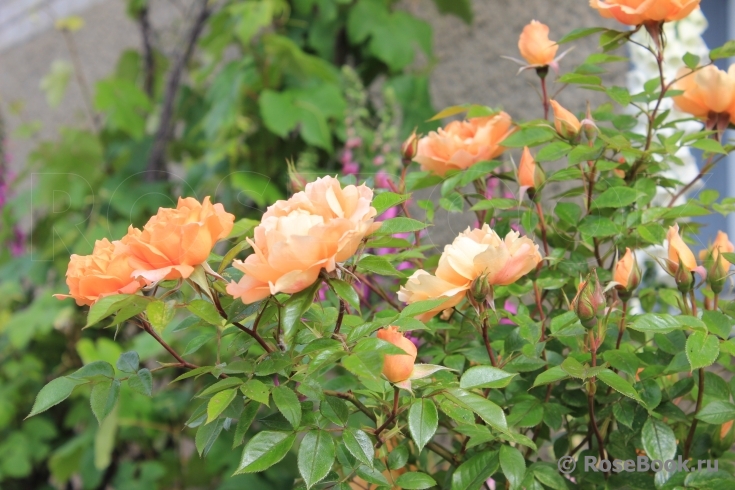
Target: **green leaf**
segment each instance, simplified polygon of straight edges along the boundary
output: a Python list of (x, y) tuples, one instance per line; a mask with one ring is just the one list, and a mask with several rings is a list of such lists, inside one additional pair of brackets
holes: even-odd
[(476, 366), (467, 370), (462, 376), (460, 380), (460, 388), (465, 389), (488, 388), (504, 388), (510, 383), (516, 374), (512, 373), (508, 373), (500, 369), (489, 366)]
[(682, 59), (686, 67), (692, 70), (696, 69), (699, 65), (700, 57), (687, 51), (684, 55)]
[(635, 202), (638, 194), (634, 188), (624, 186), (610, 187), (597, 197), (593, 199), (593, 205), (598, 208), (618, 208), (627, 206)]
[(241, 414), (237, 425), (235, 431), (232, 448), (238, 447), (239, 445), (243, 444), (245, 436), (255, 418), (260, 407), (260, 404), (252, 401), (246, 404)]
[(384, 276), (394, 276), (403, 277), (403, 274), (397, 270), (388, 260), (383, 257), (367, 255), (362, 257), (358, 264), (358, 268), (366, 271)]
[(666, 424), (656, 419), (649, 417), (643, 427), (641, 434), (641, 441), (644, 449), (649, 458), (664, 461), (673, 459), (676, 453), (677, 446), (676, 437), (672, 429)]
[[(85, 328), (93, 325), (106, 318), (133, 301), (134, 296), (122, 294), (105, 296), (94, 303), (90, 308), (87, 318), (87, 322)], [(137, 297), (144, 301), (148, 301), (145, 298)]]
[(257, 402), (268, 405), (269, 401), (269, 388), (263, 383), (256, 379), (250, 379), (241, 386), (240, 389), (245, 396)]
[(414, 317), (432, 310), (438, 307), (448, 300), (447, 298), (440, 298), (434, 299), (425, 300), (414, 303), (408, 305), (401, 311), (400, 316), (401, 318), (410, 317)]
[(506, 418), (502, 409), (497, 405), (481, 396), (459, 389), (449, 389), (446, 393), (458, 403), (470, 409), (478, 415), (489, 425), (499, 431), (504, 433), (508, 433), (508, 428)]
[(713, 333), (723, 339), (727, 339), (730, 335), (733, 324), (733, 320), (718, 311), (710, 310), (705, 310), (703, 313), (702, 318), (710, 333)]
[(606, 217), (590, 215), (583, 219), (579, 226), (579, 231), (587, 236), (600, 238), (615, 235), (618, 233), (618, 228), (610, 219)]
[(383, 192), (376, 195), (372, 201), (372, 205), (376, 210), (378, 215), (382, 214), (386, 210), (402, 203), (409, 199), (412, 195), (408, 194), (398, 194), (391, 192)]
[(709, 366), (715, 362), (719, 354), (719, 341), (717, 337), (701, 331), (694, 331), (688, 338), (686, 342), (686, 354), (692, 370)]
[(254, 436), (245, 446), (241, 460), (234, 475), (246, 473), (254, 473), (263, 471), (281, 461), (286, 455), (291, 448), (296, 438), (296, 434), (285, 432), (265, 431), (261, 431)]
[(630, 383), (609, 369), (605, 369), (597, 373), (597, 378), (618, 392), (626, 396), (642, 403), (640, 396)]
[(219, 417), (219, 416), (234, 400), (237, 395), (237, 389), (234, 388), (221, 391), (215, 394), (209, 401), (207, 405), (207, 417), (206, 424), (208, 424)]
[[(473, 20), (473, 15), (472, 4), (470, 0), (433, 0), (436, 6), (438, 11), (443, 14), (451, 14), (456, 16), (463, 20), (466, 24), (471, 25)], [(406, 488), (420, 488), (418, 487), (403, 487)]]
[(710, 59), (715, 60), (727, 58), (735, 57), (735, 40), (728, 40), (724, 45), (714, 49), (710, 51)]
[(216, 441), (223, 429), (225, 421), (225, 419), (219, 419), (213, 424), (208, 424), (200, 425), (195, 436), (195, 445), (200, 456), (201, 457), (206, 456)]
[(298, 428), (301, 421), (301, 405), (296, 394), (291, 389), (284, 385), (280, 386), (274, 387), (272, 391), (272, 396), (275, 404), (278, 409), (289, 422), (290, 422), (294, 429)]
[(536, 377), (533, 387), (541, 386), (552, 383), (560, 380), (565, 379), (570, 376), (559, 366), (554, 366), (541, 373)]
[(724, 155), (728, 153), (727, 152), (720, 143), (712, 139), (701, 139), (694, 142), (691, 146), (698, 149), (702, 150), (706, 153), (715, 153)]
[(301, 443), (298, 453), (298, 465), (299, 471), (305, 481), (307, 488), (311, 488), (314, 484), (322, 480), (329, 472), (333, 464), (336, 452), (334, 442), (329, 432), (318, 430), (312, 430), (306, 434)]
[(572, 203), (563, 202), (559, 202), (556, 206), (554, 211), (557, 217), (565, 222), (569, 224), (576, 225), (578, 224), (581, 217), (582, 212), (580, 206), (576, 204)]
[(499, 462), (498, 453), (495, 451), (482, 451), (461, 464), (452, 475), (451, 490), (478, 490), (493, 473), (498, 470)]
[(396, 485), (403, 489), (414, 490), (421, 490), (433, 487), (437, 484), (435, 480), (427, 474), (419, 472), (408, 472), (400, 475), (395, 481)]
[(422, 230), (428, 227), (426, 223), (413, 219), (401, 217), (389, 219), (381, 222), (381, 227), (373, 234), (378, 235), (385, 235), (389, 234), (391, 235), (399, 233), (408, 233)]
[(116, 365), (118, 370), (129, 373), (134, 373), (138, 371), (139, 365), (139, 356), (137, 352), (133, 351), (129, 351), (122, 354), (117, 361)]
[(220, 315), (215, 305), (203, 299), (195, 299), (188, 304), (186, 308), (192, 313), (203, 320), (212, 325), (220, 326), (225, 324), (225, 321)]
[(505, 445), (500, 447), (499, 456), (500, 466), (510, 485), (511, 490), (518, 488), (523, 480), (526, 471), (525, 460), (523, 456), (518, 449)]
[(361, 478), (369, 483), (372, 483), (376, 485), (386, 486), (390, 486), (389, 482), (381, 472), (374, 468), (370, 468), (362, 465), (356, 469), (356, 474)]
[(423, 448), (431, 439), (436, 431), (438, 426), (438, 411), (433, 401), (428, 398), (421, 398), (414, 403), (409, 410), (408, 421), (409, 430), (413, 439), (416, 444), (418, 453), (420, 453)]
[(100, 424), (109, 415), (116, 405), (118, 398), (121, 384), (119, 380), (111, 380), (99, 383), (93, 387), (90, 398), (90, 405), (93, 413)]
[(345, 427), (349, 416), (349, 410), (346, 403), (342, 399), (332, 396), (326, 396), (324, 400), (320, 405), (320, 412), (329, 420), (336, 425)]
[(572, 150), (572, 146), (565, 142), (561, 141), (555, 141), (545, 146), (539, 150), (535, 158), (537, 162), (542, 162), (555, 161), (560, 159), (566, 155)]
[(237, 387), (243, 384), (242, 379), (235, 377), (229, 377), (217, 381), (208, 387), (198, 394), (196, 396), (200, 398), (204, 398), (212, 395), (221, 391), (232, 388)]
[(513, 148), (521, 148), (526, 146), (531, 147), (553, 140), (557, 135), (555, 131), (549, 127), (542, 127), (539, 126), (535, 127), (524, 128), (510, 135), (502, 141), (502, 146)]
[(696, 418), (706, 423), (710, 424), (719, 425), (735, 419), (735, 405), (727, 401), (716, 400), (710, 403), (701, 409)]
[(348, 427), (343, 432), (343, 440), (347, 449), (359, 461), (372, 468), (373, 466), (373, 457), (374, 453), (373, 444), (368, 435), (363, 430)]
[(669, 314), (651, 313), (647, 313), (635, 317), (632, 322), (627, 326), (632, 329), (643, 332), (662, 333), (667, 333), (676, 330), (680, 330), (682, 327), (678, 320)]
[(478, 202), (472, 206), (471, 210), (475, 211), (478, 210), (484, 210), (499, 209), (503, 210), (518, 207), (518, 202), (516, 199), (504, 198), (494, 198), (490, 199), (484, 199)]
[(151, 396), (152, 392), (152, 375), (149, 369), (143, 368), (133, 375), (128, 380), (128, 386), (135, 391), (146, 396)]
[(53, 380), (44, 386), (37, 395), (31, 411), (26, 418), (39, 414), (58, 404), (70, 396), (75, 387), (88, 382), (89, 381), (66, 377), (62, 377)]
[(146, 308), (146, 314), (151, 324), (158, 333), (160, 334), (173, 318), (175, 313), (174, 302), (166, 302), (159, 300), (149, 302)]
[(67, 377), (78, 379), (93, 378), (99, 376), (110, 378), (115, 378), (115, 373), (114, 368), (108, 363), (104, 361), (95, 361), (85, 365)]
[(339, 297), (344, 300), (358, 312), (360, 309), (360, 298), (353, 286), (344, 281), (337, 279), (330, 279), (329, 283), (334, 289), (334, 290)]
[(578, 28), (573, 30), (569, 33), (562, 37), (556, 44), (562, 44), (566, 43), (589, 36), (596, 33), (607, 30), (605, 28), (597, 27), (591, 28)]
[(314, 296), (318, 288), (321, 284), (321, 281), (317, 281), (312, 285), (301, 291), (292, 295), (284, 304), (281, 315), (282, 339), (287, 345), (290, 344), (296, 334), (297, 326), (305, 312), (310, 308), (314, 301)]
[(567, 357), (562, 363), (560, 367), (562, 370), (570, 376), (580, 379), (585, 379), (587, 375), (585, 367), (578, 361), (572, 357)]

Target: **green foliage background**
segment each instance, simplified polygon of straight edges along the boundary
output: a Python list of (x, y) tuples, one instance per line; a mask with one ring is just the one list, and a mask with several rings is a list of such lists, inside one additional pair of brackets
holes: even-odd
[[(80, 330), (85, 321), (79, 308), (52, 298), (50, 294), (65, 291), (64, 276), (70, 253), (89, 254), (96, 239), (124, 234), (128, 224), (140, 225), (161, 206), (170, 206), (177, 195), (212, 196), (238, 217), (257, 216), (266, 205), (285, 196), (289, 187), (286, 160), (293, 160), (301, 173), (340, 173), (339, 151), (348, 137), (347, 119), (357, 136), (366, 137), (365, 166), (378, 153), (396, 152), (399, 141), (433, 114), (427, 83), (432, 63), (432, 35), (430, 26), (384, 0), (230, 0), (213, 2), (193, 57), (186, 61), (183, 80), (174, 101), (173, 124), (176, 128), (167, 146), (167, 160), (178, 163), (177, 174), (184, 177), (148, 178), (149, 158), (167, 91), (167, 74), (175, 62), (153, 48), (148, 65), (145, 51), (130, 50), (123, 52), (113, 73), (93, 86), (92, 101), (96, 128), (63, 127), (56, 139), (39, 143), (18, 180), (30, 180), (31, 190), (16, 193), (2, 210), (0, 240), (7, 242), (16, 223), (33, 220), (25, 254), (14, 258), (7, 247), (0, 248), (0, 487), (7, 490), (58, 488), (96, 489), (213, 488), (289, 489), (298, 473), (292, 457), (262, 475), (241, 475), (229, 479), (240, 457), (224, 439), (209, 447), (206, 460), (197, 456), (191, 429), (181, 430), (190, 415), (187, 404), (193, 394), (191, 384), (180, 383), (169, 389), (155, 389), (152, 399), (122, 386), (119, 408), (99, 427), (89, 406), (89, 388), (81, 387), (67, 402), (33, 418), (24, 420), (40, 388), (52, 379), (99, 359), (114, 365), (124, 349), (139, 352), (142, 363), (160, 353), (160, 345), (132, 330)], [(43, 85), (50, 103), (58, 103), (71, 76), (63, 65), (55, 65)], [(440, 10), (471, 21), (470, 2), (435, 0)], [(384, 108), (372, 106), (363, 88), (380, 79)], [(147, 12), (147, 0), (128, 0), (128, 15), (139, 21)], [(198, 339), (186, 338), (182, 347), (194, 358), (207, 356)], [(67, 210), (53, 209), (54, 189), (68, 194)], [(70, 37), (77, 27), (73, 18), (65, 26)], [(415, 62), (418, 52), (428, 63)]]

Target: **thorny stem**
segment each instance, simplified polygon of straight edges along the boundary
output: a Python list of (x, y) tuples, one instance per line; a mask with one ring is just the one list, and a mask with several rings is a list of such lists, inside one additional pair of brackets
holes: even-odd
[(376, 421), (376, 417), (372, 411), (371, 411), (351, 392), (344, 393), (330, 390), (325, 390), (324, 394), (328, 396), (333, 396), (350, 402), (359, 410), (363, 413), (374, 422)]
[(622, 308), (622, 315), (619, 326), (619, 330), (617, 339), (616, 344), (616, 351), (620, 348), (621, 341), (625, 330), (625, 324), (627, 312), (628, 304), (628, 300), (623, 301)]
[(482, 322), (482, 334), (484, 343), (490, 359), (491, 364), (493, 367), (497, 367), (497, 362), (490, 343), (488, 335), (488, 325), (487, 318), (484, 318)]
[(183, 367), (194, 369), (198, 367), (197, 365), (188, 362), (184, 360), (182, 356), (177, 353), (166, 341), (164, 341), (152, 327), (148, 321), (141, 317), (137, 317), (140, 322), (140, 326), (150, 335), (174, 357), (179, 363)]
[[(265, 310), (265, 306), (258, 314), (254, 322), (252, 330), (235, 321), (231, 322), (235, 327), (246, 333), (256, 340), (266, 352), (270, 353), (274, 352), (274, 349), (268, 345), (262, 337), (256, 331), (259, 322)], [(226, 313), (221, 305), (216, 291), (211, 290), (214, 303), (221, 317), (229, 322), (227, 313)]]
[(547, 238), (547, 234), (544, 216), (542, 208), (540, 202), (536, 202), (535, 204), (537, 212), (539, 218), (539, 222), (541, 231), (542, 239), (545, 255), (548, 256), (549, 254), (549, 248)]
[(544, 77), (540, 77), (540, 81), (542, 94), (542, 99), (544, 115), (544, 119), (548, 119), (549, 113), (549, 99), (547, 91), (546, 78)]
[(697, 400), (692, 423), (684, 447), (683, 457), (685, 460), (689, 458), (689, 454), (698, 422), (697, 415), (701, 409), (704, 391), (704, 386), (705, 380), (704, 373), (704, 369), (700, 368), (698, 371), (699, 382)]
[[(588, 408), (590, 420), (590, 424), (597, 440), (600, 460), (605, 460), (605, 453), (604, 442), (595, 417), (594, 404), (594, 394), (595, 378), (593, 377), (589, 380), (590, 386), (588, 389)], [(591, 354), (591, 366), (593, 369), (596, 365), (597, 359), (597, 350), (598, 346), (592, 330), (590, 330), (588, 335), (589, 335)], [(609, 473), (605, 472), (606, 478), (608, 478)]]
[(341, 325), (343, 320), (346, 308), (346, 303), (344, 299), (340, 298), (340, 305), (335, 327), (334, 332), (334, 334), (339, 334), (340, 332)]
[(696, 317), (698, 316), (698, 312), (696, 303), (696, 299), (694, 290), (693, 288), (690, 292), (690, 296), (691, 310), (692, 316)]
[(375, 431), (375, 435), (378, 441), (375, 448), (379, 448), (383, 445), (383, 441), (379, 435), (393, 422), (397, 415), (400, 395), (400, 389), (394, 385), (394, 396), (392, 412), (386, 421), (379, 427)]

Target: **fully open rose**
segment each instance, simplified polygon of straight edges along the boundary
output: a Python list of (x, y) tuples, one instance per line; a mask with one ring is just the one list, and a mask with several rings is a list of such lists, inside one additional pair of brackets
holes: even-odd
[(619, 22), (629, 25), (639, 25), (650, 22), (668, 22), (683, 19), (699, 6), (701, 0), (590, 0), (590, 6), (598, 10), (602, 17), (615, 19)]
[(373, 191), (364, 185), (359, 186), (349, 185), (342, 188), (337, 178), (325, 177), (306, 185), (305, 190), (296, 194), (287, 201), (280, 201), (269, 207), (255, 231), (253, 240), (248, 240), (255, 252), (243, 261), (235, 260), (233, 266), (245, 274), (239, 282), (231, 282), (227, 287), (227, 292), (245, 303), (250, 303), (280, 292), (293, 293), (300, 291), (314, 283), (322, 269), (328, 272), (334, 271), (337, 263), (345, 261), (355, 254), (363, 238), (379, 227), (380, 223), (373, 223), (377, 211), (371, 205)]

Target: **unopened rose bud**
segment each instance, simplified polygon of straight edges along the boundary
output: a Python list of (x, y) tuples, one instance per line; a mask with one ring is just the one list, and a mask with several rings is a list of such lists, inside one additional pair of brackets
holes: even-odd
[(492, 291), (492, 289), (488, 282), (486, 274), (483, 274), (473, 281), (471, 287), (471, 293), (474, 300), (478, 302), (483, 302), (488, 299)]
[(668, 246), (667, 251), (668, 259), (666, 263), (667, 267), (667, 272), (671, 275), (676, 278), (680, 269), (685, 269), (681, 276), (677, 281), (681, 279), (683, 284), (687, 284), (686, 275), (692, 276), (690, 274), (698, 268), (695, 256), (689, 247), (684, 242), (679, 233), (679, 228), (677, 224), (670, 227), (667, 233), (667, 238)]
[(592, 117), (589, 102), (587, 104), (587, 109), (585, 118), (581, 122), (582, 129), (586, 138), (590, 143), (594, 143), (597, 137), (599, 131)]
[(401, 149), (401, 153), (404, 164), (406, 165), (410, 164), (413, 160), (417, 153), (419, 139), (420, 139), (415, 130), (414, 130), (407, 140), (402, 144)]
[(735, 246), (730, 242), (726, 233), (718, 231), (717, 237), (712, 245), (707, 249), (701, 251), (699, 255), (707, 272), (707, 282), (714, 293), (719, 294), (722, 290), (728, 276), (731, 265), (729, 261), (721, 254), (735, 252)]
[(554, 100), (550, 101), (554, 114), (554, 122), (555, 128), (559, 135), (566, 139), (571, 140), (576, 140), (582, 128), (581, 122), (569, 111), (563, 107), (557, 102)]
[(626, 248), (626, 254), (616, 263), (613, 276), (613, 281), (617, 283), (616, 288), (620, 296), (625, 299), (637, 288), (641, 280), (642, 273), (634, 255), (629, 248)]
[(394, 345), (405, 351), (407, 354), (385, 355), (382, 373), (392, 383), (403, 381), (409, 378), (413, 372), (415, 360), (417, 356), (417, 349), (414, 343), (403, 335), (396, 326), (390, 326), (377, 331), (377, 337)]
[(596, 271), (589, 274), (585, 280), (580, 283), (577, 293), (571, 304), (572, 311), (575, 311), (583, 326), (588, 329), (593, 327), (597, 324), (597, 320), (604, 309), (606, 302), (603, 290), (599, 282)]
[(529, 147), (524, 147), (518, 170), (518, 185), (530, 190), (536, 190), (542, 187), (546, 178), (542, 168), (537, 164), (530, 152)]
[(675, 281), (680, 292), (686, 293), (690, 291), (694, 283), (693, 272), (680, 262), (677, 270), (674, 276)]

